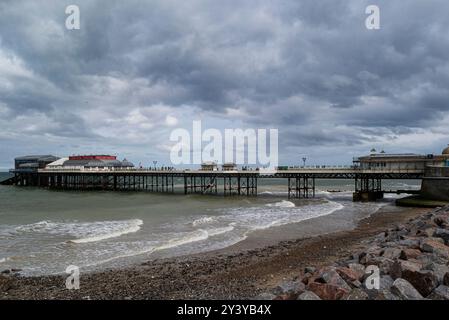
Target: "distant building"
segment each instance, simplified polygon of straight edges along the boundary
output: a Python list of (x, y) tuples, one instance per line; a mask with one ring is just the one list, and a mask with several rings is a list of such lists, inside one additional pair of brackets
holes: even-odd
[(201, 168), (202, 171), (217, 171), (218, 169), (217, 164), (215, 162), (209, 161), (210, 162), (206, 162), (202, 163)]
[(67, 158), (63, 158), (58, 160), (51, 163), (46, 166), (47, 169), (72, 169), (76, 170), (83, 169), (126, 169), (133, 168), (134, 164), (130, 162), (125, 159), (123, 161), (117, 160), (116, 156), (104, 155), (79, 155), (75, 156), (71, 156)]
[(424, 170), (428, 166), (444, 166), (449, 165), (449, 146), (443, 150), (441, 155), (427, 154), (429, 155), (410, 154), (412, 153), (400, 154), (389, 154), (384, 151), (380, 153), (376, 153), (375, 149), (371, 150), (371, 154), (354, 159), (354, 164), (362, 169), (407, 170)]
[(442, 151), (442, 155), (445, 156), (446, 156), (445, 165), (445, 166), (449, 167), (449, 144), (448, 147), (447, 147)]
[(44, 168), (49, 164), (59, 159), (58, 157), (51, 155), (31, 155), (25, 156), (15, 158), (15, 168), (13, 171), (18, 173), (23, 172), (31, 172), (36, 171)]
[(224, 163), (222, 166), (222, 171), (232, 171), (237, 170), (237, 165), (234, 163)]

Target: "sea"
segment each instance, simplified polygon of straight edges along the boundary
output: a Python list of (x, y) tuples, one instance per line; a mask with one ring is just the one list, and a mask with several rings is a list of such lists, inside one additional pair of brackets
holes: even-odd
[[(57, 191), (28, 187), (0, 186), (0, 270), (17, 269), (25, 276), (47, 275), (64, 273), (68, 266), (74, 265), (85, 271), (92, 271), (125, 266), (150, 260), (180, 256), (223, 249), (244, 242), (254, 234), (275, 233), (284, 226), (289, 226), (297, 239), (307, 235), (305, 230), (312, 228), (316, 233), (329, 232), (329, 225), (350, 227), (384, 207), (393, 205), (397, 195), (386, 195), (385, 199), (370, 203), (352, 203), (353, 180), (317, 180), (316, 198), (310, 199), (288, 199), (287, 181), (279, 179), (266, 179), (259, 182), (257, 197), (234, 197), (174, 194), (162, 194), (142, 192)], [(420, 186), (420, 180), (387, 180), (382, 182), (385, 189), (417, 190)], [(9, 173), (0, 173), (0, 181), (8, 177)]]

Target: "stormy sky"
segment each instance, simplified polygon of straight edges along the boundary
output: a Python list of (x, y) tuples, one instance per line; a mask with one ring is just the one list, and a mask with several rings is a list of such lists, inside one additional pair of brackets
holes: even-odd
[[(191, 129), (193, 120), (202, 120), (204, 128), (279, 128), (280, 164), (295, 164), (306, 155), (308, 164), (350, 164), (353, 156), (367, 153), (373, 147), (391, 152), (439, 153), (449, 142), (449, 2), (445, 0), (336, 0), (228, 1), (58, 0), (27, 1), (15, 0), (0, 0), (0, 168), (10, 168), (14, 156), (29, 154), (54, 154), (59, 156), (89, 153), (111, 153), (148, 166), (154, 159), (169, 166), (170, 132), (176, 128)], [(368, 30), (365, 26), (365, 7), (378, 4), (381, 13), (380, 30)], [(78, 5), (81, 12), (81, 30), (67, 30), (65, 8), (72, 4)]]

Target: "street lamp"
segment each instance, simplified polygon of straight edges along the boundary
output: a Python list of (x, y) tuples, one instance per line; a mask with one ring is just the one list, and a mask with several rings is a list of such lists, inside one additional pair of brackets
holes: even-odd
[(303, 163), (303, 167), (305, 167), (305, 165), (307, 158), (305, 157), (302, 158)]

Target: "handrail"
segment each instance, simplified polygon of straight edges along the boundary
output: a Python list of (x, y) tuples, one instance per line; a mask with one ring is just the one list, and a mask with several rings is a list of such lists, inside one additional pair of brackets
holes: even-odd
[[(153, 173), (165, 173), (163, 174), (171, 173), (175, 174), (190, 173), (214, 173), (227, 174), (259, 172), (258, 170), (230, 170), (232, 171), (224, 170), (219, 171), (217, 170), (212, 171), (202, 170), (194, 170), (184, 169), (178, 170), (174, 169), (170, 170), (163, 170), (151, 168), (131, 168), (109, 169), (87, 169), (85, 168), (73, 169), (46, 168), (37, 170), (40, 173), (140, 173), (144, 172)], [(426, 170), (416, 169), (367, 169), (343, 167), (327, 167), (323, 168), (296, 168), (277, 170), (273, 170), (273, 174), (292, 173), (367, 173), (365, 174), (374, 173), (424, 173)]]

